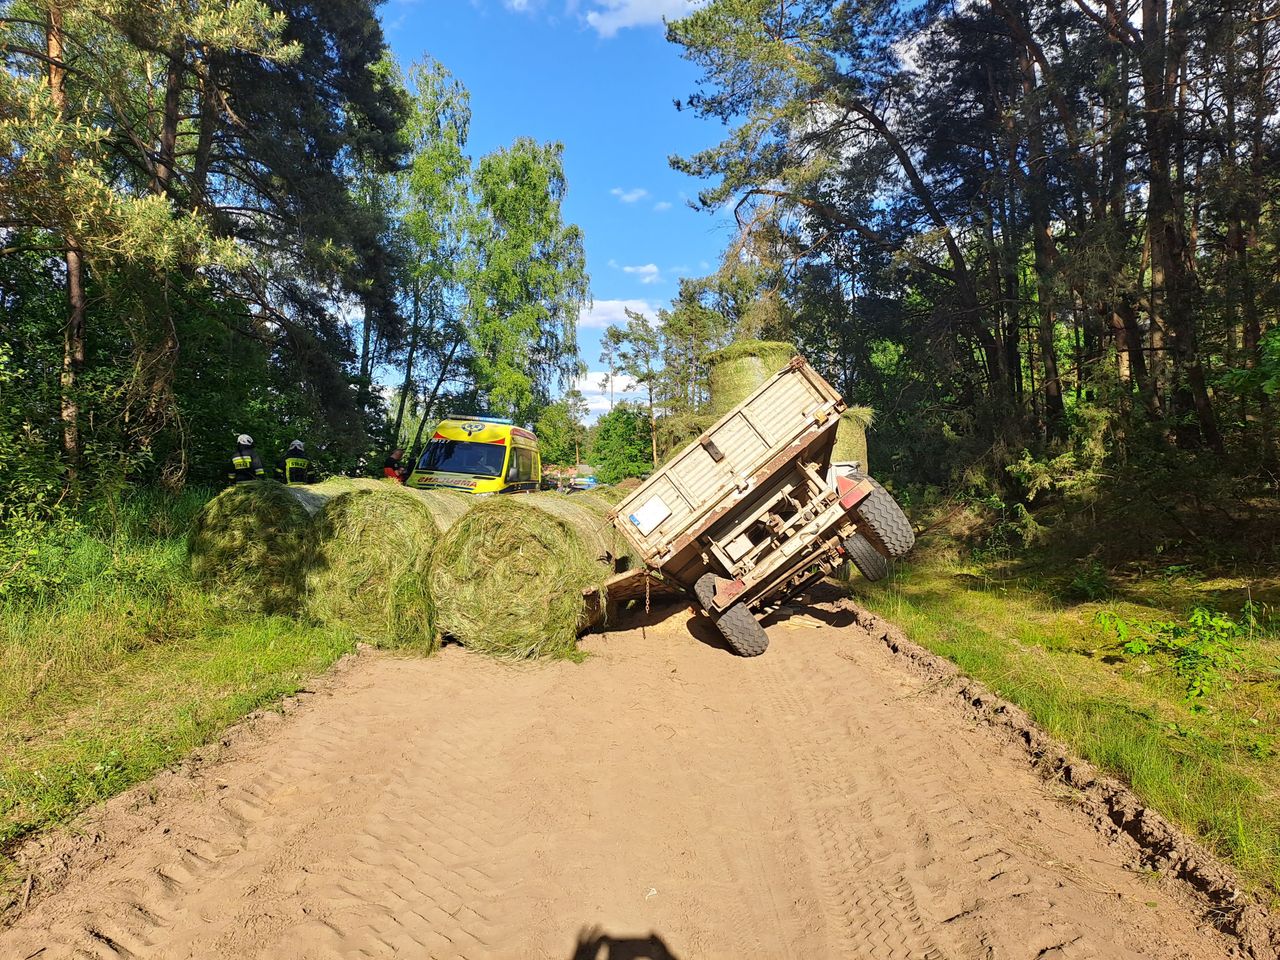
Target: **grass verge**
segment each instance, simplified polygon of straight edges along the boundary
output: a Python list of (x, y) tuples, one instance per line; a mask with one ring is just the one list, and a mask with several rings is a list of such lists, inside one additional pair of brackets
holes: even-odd
[(140, 782), (198, 747), (247, 713), (297, 691), (354, 645), (348, 632), (311, 627), (224, 604), (198, 587), (187, 571), (185, 539), (186, 524), (207, 496), (195, 491), (178, 499), (140, 494), (119, 510), (42, 531), (40, 549), (5, 581), (0, 601), (0, 864), (0, 887), (15, 881), (10, 856), (21, 839)]
[(1232, 640), (1239, 651), (1202, 695), (1191, 696), (1183, 661), (1164, 651), (1136, 653), (1107, 621), (1118, 617), (1137, 632), (1158, 630), (1158, 623), (1186, 624), (1195, 606), (1237, 612), (1248, 597), (1269, 596), (1276, 585), (1240, 576), (1215, 579), (1180, 569), (1169, 576), (1122, 579), (1101, 598), (1076, 602), (1068, 599), (1079, 576), (1073, 563), (1042, 556), (1027, 564), (976, 560), (953, 539), (935, 532), (921, 542), (912, 558), (880, 585), (857, 580), (849, 587), (862, 604), (901, 626), (909, 636), (1028, 711), (1039, 724), (1081, 756), (1126, 781), (1143, 800), (1232, 862), (1246, 885), (1274, 905), (1280, 901), (1280, 764), (1277, 760), (1280, 721), (1280, 639), (1272, 622), (1243, 629)]

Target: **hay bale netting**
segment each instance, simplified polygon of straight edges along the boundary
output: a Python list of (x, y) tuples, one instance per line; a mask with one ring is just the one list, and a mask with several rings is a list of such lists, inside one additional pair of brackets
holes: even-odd
[(787, 343), (752, 340), (737, 341), (709, 356), (710, 412), (718, 419), (743, 400), (765, 381), (783, 369), (796, 353), (795, 347)]
[(590, 624), (596, 605), (589, 604), (582, 591), (601, 587), (615, 570), (613, 559), (626, 553), (620, 536), (605, 517), (609, 505), (586, 494), (535, 493), (530, 495), (485, 497), (445, 533), (431, 559), (429, 586), (436, 603), (437, 627), (468, 648), (502, 658), (563, 657), (573, 653), (579, 631)]
[(284, 485), (272, 480), (261, 480), (231, 486), (210, 500), (195, 518), (188, 540), (188, 556), (192, 573), (228, 601), (272, 613), (292, 613), (298, 610), (303, 592), (306, 568), (305, 535), (309, 519), (307, 513)]
[(874, 414), (871, 408), (854, 406), (844, 411), (837, 426), (836, 436), (832, 456), (833, 462), (848, 462), (855, 461), (861, 464), (863, 473), (869, 472), (866, 434), (874, 422)]
[(470, 499), (466, 494), (442, 490), (414, 491), (393, 483), (371, 482), (350, 484), (327, 498), (311, 524), (307, 537), (310, 566), (306, 576), (306, 611), (319, 622), (348, 629), (358, 638), (377, 645), (413, 647), (429, 652), (438, 646), (434, 606), (427, 583), (430, 556), (442, 533), (466, 512)]

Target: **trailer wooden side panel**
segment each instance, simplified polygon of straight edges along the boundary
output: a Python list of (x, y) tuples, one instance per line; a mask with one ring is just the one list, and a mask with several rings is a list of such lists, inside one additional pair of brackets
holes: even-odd
[(672, 558), (672, 544), (698, 536), (725, 512), (725, 507), (748, 495), (759, 480), (759, 474), (789, 448), (804, 440), (807, 434), (820, 432), (831, 426), (845, 406), (838, 393), (799, 356), (649, 478), (615, 509), (615, 523), (649, 565), (659, 567)]

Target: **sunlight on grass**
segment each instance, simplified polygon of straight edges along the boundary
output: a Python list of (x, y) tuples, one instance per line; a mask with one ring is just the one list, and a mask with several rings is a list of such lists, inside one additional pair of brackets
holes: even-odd
[[(0, 850), (7, 855), (19, 839), (134, 785), (183, 757), (247, 713), (295, 692), (355, 645), (345, 632), (308, 627), (283, 617), (264, 617), (220, 605), (192, 581), (187, 570), (182, 518), (192, 504), (157, 499), (138, 508), (135, 518), (115, 518), (110, 532), (85, 527), (65, 537), (51, 553), (47, 574), (38, 568), (29, 575), (29, 588), (0, 606)], [(0, 881), (6, 861), (0, 856)]]

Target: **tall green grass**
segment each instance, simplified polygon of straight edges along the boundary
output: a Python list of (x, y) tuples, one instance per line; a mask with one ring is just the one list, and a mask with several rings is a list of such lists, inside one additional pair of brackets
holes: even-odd
[(1280, 899), (1280, 690), (1280, 637), (1262, 632), (1246, 641), (1244, 665), (1230, 677), (1231, 685), (1194, 704), (1188, 700), (1185, 681), (1161, 658), (1127, 656), (1116, 636), (1097, 622), (1103, 609), (1135, 622), (1184, 617), (1183, 603), (1160, 607), (1128, 601), (1063, 602), (1037, 582), (1009, 580), (935, 538), (881, 586), (855, 582), (850, 588), (862, 603), (901, 626), (912, 639), (955, 662), (962, 670), (1025, 709), (1045, 729), (1095, 765), (1125, 780), (1143, 800), (1232, 861), (1250, 887), (1272, 901)]
[(348, 633), (314, 628), (280, 617), (264, 617), (220, 602), (192, 580), (187, 567), (186, 531), (210, 492), (194, 490), (177, 497), (142, 490), (121, 503), (98, 505), (81, 517), (50, 525), (7, 553), (22, 558), (21, 565), (10, 564), (0, 592), (0, 864), (20, 838), (129, 787), (186, 754), (246, 713), (296, 691), (353, 646)]

